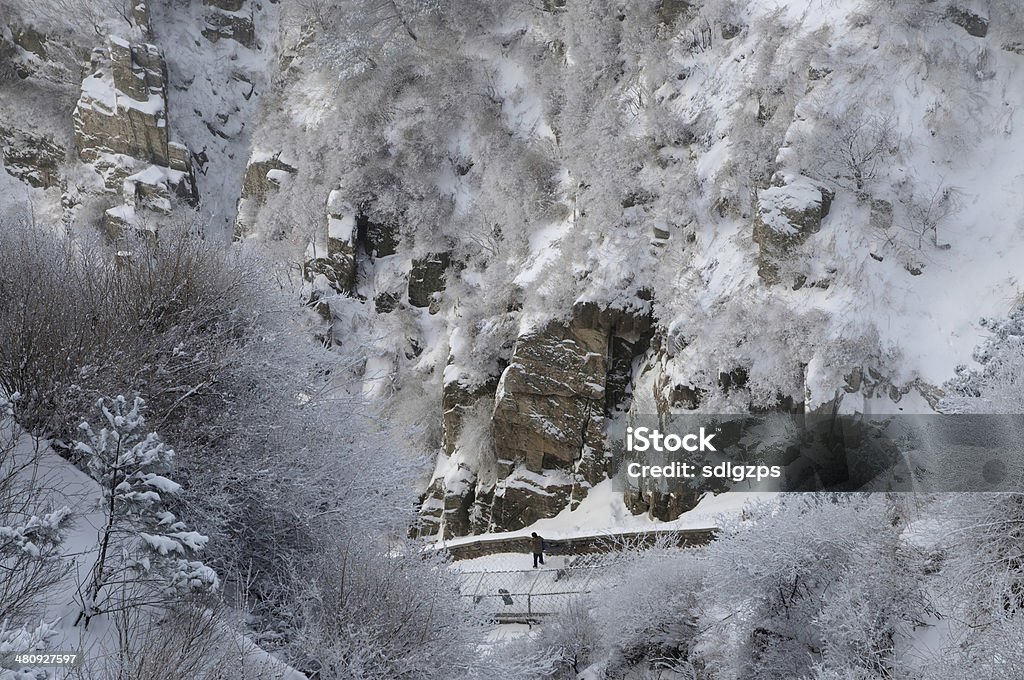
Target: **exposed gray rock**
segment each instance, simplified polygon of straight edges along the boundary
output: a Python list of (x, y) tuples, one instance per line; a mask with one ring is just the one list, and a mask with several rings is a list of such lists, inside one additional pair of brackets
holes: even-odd
[[(508, 366), (497, 381), (471, 386), (454, 379), (445, 383), (442, 394), (444, 454), (454, 455), (465, 415), (482, 399), (494, 398), (491, 419), (494, 470), (470, 488), (463, 483), (466, 475), (457, 476), (459, 488), (443, 492), (446, 504), (445, 535), (461, 531), (473, 532), (514, 530), (576, 506), (607, 473), (604, 433), (606, 410), (622, 402), (628, 392), (633, 359), (648, 348), (653, 323), (649, 312), (602, 308), (590, 303), (575, 305), (571, 321), (555, 321), (520, 334)], [(616, 396), (609, 402), (609, 385)], [(450, 525), (447, 517), (456, 518)]]
[(132, 7), (132, 18), (134, 22), (146, 36), (151, 36), (152, 31), (151, 18), (148, 1), (144, 0), (139, 1), (137, 0)]
[(256, 212), (265, 204), (270, 193), (278, 190), (285, 178), (297, 172), (297, 168), (281, 159), (281, 152), (271, 154), (257, 154), (250, 160), (243, 178), (242, 187), (236, 210), (234, 236), (235, 240), (239, 240), (248, 234), (255, 221)]
[(872, 230), (886, 232), (892, 228), (893, 224), (893, 207), (890, 201), (879, 199), (872, 199), (870, 204), (869, 225)]
[(743, 27), (739, 25), (730, 23), (723, 23), (720, 28), (720, 33), (723, 40), (730, 40), (738, 36), (743, 31)]
[(454, 453), (457, 441), (462, 431), (464, 415), (481, 399), (493, 399), (497, 383), (497, 378), (475, 386), (468, 386), (457, 380), (452, 380), (445, 383), (442, 388), (442, 448), (447, 455)]
[(203, 5), (213, 7), (228, 12), (235, 12), (241, 10), (245, 0), (203, 0)]
[(435, 294), (444, 290), (446, 273), (450, 265), (450, 257), (448, 253), (435, 253), (413, 261), (408, 283), (408, 297), (410, 305), (417, 307), (429, 307), (431, 313), (436, 313), (439, 308), (438, 301), (434, 298)]
[(394, 311), (399, 305), (400, 297), (397, 293), (389, 292), (383, 292), (377, 294), (374, 298), (374, 303), (375, 311), (382, 314)]
[(624, 501), (628, 509), (635, 514), (647, 514), (649, 517), (663, 521), (671, 521), (678, 518), (682, 514), (696, 507), (705, 492), (701, 491), (672, 491), (642, 487), (638, 489), (631, 489), (624, 494)]
[(333, 271), (333, 281), (338, 292), (351, 295), (355, 289), (357, 269), (355, 240), (356, 236), (356, 220), (354, 212), (348, 205), (341, 202), (341, 193), (333, 190), (328, 199), (328, 227), (327, 258)]
[[(92, 72), (83, 82), (79, 99), (73, 114), (75, 146), (80, 159), (89, 164), (102, 176), (106, 190), (121, 196), (123, 203), (108, 210), (104, 216), (104, 225), (109, 236), (115, 238), (127, 228), (140, 226), (143, 211), (167, 215), (176, 199), (194, 206), (198, 204), (198, 195), (189, 152), (183, 145), (170, 141), (168, 135), (166, 63), (158, 48), (150, 44), (135, 44), (111, 35), (106, 47), (94, 50), (91, 57)], [(144, 3), (135, 6), (140, 17), (147, 13)]]
[(65, 159), (66, 151), (50, 138), (6, 127), (0, 125), (0, 147), (6, 172), (36, 188), (47, 188), (58, 185), (61, 181), (60, 166)]
[(96, 162), (103, 154), (119, 154), (157, 165), (191, 173), (191, 165), (187, 148), (169, 141), (166, 101), (166, 64), (157, 47), (149, 44), (135, 45), (113, 36), (109, 40), (107, 48), (94, 51), (92, 61), (94, 72), (83, 81), (81, 95), (74, 112), (75, 145), (80, 158), (87, 163)]
[[(143, 79), (134, 78), (134, 68), (128, 47), (111, 41), (109, 69), (101, 69), (84, 80), (82, 94), (74, 113), (75, 141), (80, 158), (86, 162), (94, 162), (101, 152), (127, 155), (166, 166), (169, 162), (166, 110), (162, 92), (157, 92), (150, 98)], [(115, 84), (120, 81), (132, 90), (127, 92), (119, 91)]]
[(14, 44), (6, 39), (2, 32), (0, 32), (0, 84), (20, 78), (24, 78), (22, 65), (19, 59), (19, 50)]
[(48, 40), (46, 35), (37, 31), (31, 27), (21, 27), (12, 31), (12, 38), (15, 45), (43, 60), (47, 59), (47, 44)]
[(212, 42), (216, 42), (223, 38), (233, 40), (246, 47), (251, 48), (255, 45), (255, 28), (251, 17), (244, 14), (216, 12), (205, 15), (205, 25), (202, 31), (202, 35)]
[(546, 469), (570, 470), (586, 445), (600, 451), (604, 420), (607, 337), (600, 331), (575, 322), (567, 324), (555, 321), (544, 328), (527, 332), (517, 340), (512, 361), (501, 376), (492, 424), (497, 459), (512, 464), (524, 463), (527, 470), (538, 474)]
[(444, 493), (443, 478), (438, 477), (433, 479), (424, 494), (420, 504), (419, 514), (417, 523), (412, 533), (414, 538), (434, 536), (439, 533), (445, 507), (444, 500)]
[(110, 241), (115, 241), (124, 234), (134, 231), (136, 227), (135, 215), (132, 211), (123, 209), (118, 207), (109, 209), (104, 212), (102, 219), (102, 225), (104, 233)]
[(443, 499), (442, 525), (444, 529), (444, 538), (447, 539), (471, 533), (471, 510), (474, 506), (476, 477), (474, 472), (468, 470), (464, 464), (459, 464), (459, 471), (465, 476), (459, 476), (460, 482), (453, 488), (446, 488)]
[(350, 296), (355, 292), (357, 265), (355, 240), (356, 236), (356, 224), (355, 211), (345, 202), (341, 191), (335, 190), (330, 192), (327, 202), (327, 243), (326, 256), (317, 257), (306, 262), (304, 276), (310, 282), (318, 275), (325, 276), (334, 292)]
[(398, 226), (394, 224), (372, 222), (368, 217), (361, 213), (357, 217), (357, 238), (365, 253), (376, 258), (387, 257), (396, 254), (399, 244)]
[(542, 476), (519, 470), (500, 482), (494, 493), (491, 512), (491, 526), (500, 531), (514, 531), (530, 525), (541, 519), (553, 517), (569, 506), (575, 484), (567, 478), (553, 480), (551, 476)]
[(667, 25), (671, 25), (690, 10), (692, 4), (687, 0), (660, 0), (657, 7), (658, 16), (661, 22)]
[(974, 37), (983, 38), (987, 36), (989, 25), (989, 20), (967, 9), (955, 5), (951, 5), (946, 9), (945, 18), (956, 25), (961, 27), (969, 34)]

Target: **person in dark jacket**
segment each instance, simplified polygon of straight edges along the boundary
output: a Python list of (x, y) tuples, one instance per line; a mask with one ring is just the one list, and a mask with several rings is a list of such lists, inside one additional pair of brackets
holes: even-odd
[(533, 532), (531, 536), (531, 547), (533, 555), (533, 567), (538, 568), (538, 561), (542, 566), (544, 563), (543, 555), (544, 547), (544, 542), (542, 537), (535, 532)]

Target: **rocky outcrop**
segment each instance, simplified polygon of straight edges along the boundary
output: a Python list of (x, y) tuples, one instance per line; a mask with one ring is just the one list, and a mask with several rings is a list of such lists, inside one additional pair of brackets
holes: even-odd
[(243, 179), (241, 192), (237, 204), (234, 237), (237, 241), (248, 235), (254, 225), (258, 211), (266, 202), (270, 194), (279, 189), (288, 178), (297, 172), (296, 165), (282, 157), (283, 153), (254, 152), (249, 161)]
[(458, 379), (447, 381), (442, 386), (442, 448), (446, 455), (451, 455), (455, 452), (458, 439), (462, 432), (464, 419), (468, 411), (482, 399), (493, 399), (497, 385), (497, 378), (474, 386), (467, 385)]
[(656, 488), (652, 485), (643, 484), (636, 488), (630, 488), (624, 492), (624, 501), (628, 509), (635, 514), (645, 514), (654, 519), (669, 521), (676, 519), (682, 514), (695, 508), (705, 493), (701, 491), (691, 491), (671, 490)]
[(989, 20), (965, 8), (955, 5), (950, 5), (945, 12), (945, 18), (952, 23), (962, 28), (970, 35), (974, 37), (983, 38), (987, 36), (989, 27)]
[(48, 40), (47, 36), (31, 27), (20, 27), (12, 30), (12, 40), (15, 45), (43, 60), (47, 59), (47, 46)]
[[(493, 398), (490, 423), (493, 450), (486, 452), (494, 473), (474, 475), (479, 470), (467, 468), (464, 474), (446, 477), (435, 489), (434, 501), (424, 501), (423, 514), (436, 513), (439, 501), (444, 505), (438, 529), (446, 536), (480, 532), (516, 530), (577, 505), (592, 486), (607, 477), (607, 456), (604, 432), (607, 414), (624, 402), (629, 392), (633, 360), (648, 349), (652, 326), (649, 312), (604, 309), (592, 304), (577, 304), (569, 321), (558, 320), (523, 330), (514, 346), (511, 359), (497, 381), (472, 386), (454, 378), (445, 382), (442, 395), (443, 415), (443, 455), (461, 463), (459, 443), (465, 416), (483, 400)], [(422, 532), (434, 524), (428, 517)]]
[(492, 527), (497, 531), (512, 531), (526, 527), (541, 519), (553, 517), (568, 507), (572, 507), (575, 492), (579, 485), (574, 476), (550, 472), (540, 475), (520, 467), (499, 483), (494, 493), (490, 514)]
[(409, 304), (415, 307), (428, 307), (431, 314), (436, 313), (440, 307), (436, 294), (444, 290), (446, 273), (451, 263), (449, 253), (434, 253), (418, 259), (413, 260), (408, 285), (408, 296)]
[(608, 350), (608, 336), (599, 329), (590, 327), (576, 318), (569, 323), (553, 322), (542, 328), (528, 330), (517, 340), (511, 363), (505, 370), (499, 383), (492, 423), (496, 454), (500, 465), (510, 468), (521, 463), (530, 472), (539, 473), (547, 469), (570, 469), (586, 447), (599, 451), (603, 450), (602, 444)]
[(205, 25), (202, 31), (203, 36), (212, 42), (216, 42), (222, 39), (231, 39), (250, 49), (255, 46), (256, 38), (252, 12), (246, 8), (247, 0), (203, 0), (203, 5), (209, 9), (204, 16)]
[(435, 477), (421, 499), (417, 523), (412, 532), (412, 537), (425, 537), (434, 536), (440, 533), (445, 506), (444, 501), (444, 489), (443, 478)]
[[(256, 40), (255, 28), (251, 14), (246, 12), (224, 10), (207, 13), (204, 18), (205, 24), (201, 34), (213, 43), (223, 39), (233, 40), (245, 47), (251, 48), (255, 46)], [(241, 5), (243, 3), (220, 3), (233, 6), (235, 4)]]
[(681, 18), (691, 9), (692, 3), (687, 0), (660, 0), (657, 5), (657, 11), (660, 21), (666, 25), (671, 25)]
[(74, 112), (75, 143), (80, 158), (87, 163), (95, 162), (103, 153), (123, 155), (171, 168), (166, 101), (166, 67), (157, 47), (153, 45), (133, 45), (118, 37), (110, 37), (107, 48), (94, 50), (91, 61), (94, 72), (83, 81), (81, 95)]
[(822, 223), (829, 212), (834, 194), (828, 189), (805, 177), (798, 176), (790, 178), (776, 177), (771, 187), (759, 193), (753, 231), (753, 241), (759, 245), (758, 274), (767, 285), (781, 284), (783, 266), (795, 248), (821, 229)]
[[(341, 190), (332, 190), (328, 197), (326, 251), (322, 247), (322, 236), (308, 245), (304, 276), (318, 290), (317, 297), (333, 292), (362, 299), (372, 299), (374, 311), (380, 314), (390, 313), (404, 306), (408, 290), (414, 291), (413, 299), (431, 294), (430, 288), (444, 277), (434, 274), (435, 258), (428, 257), (426, 280), (410, 285), (410, 259), (398, 255), (400, 241), (398, 225), (373, 221), (363, 212), (353, 207)], [(296, 169), (274, 155), (252, 163), (247, 173), (236, 221), (236, 239), (243, 236), (256, 208), (266, 200), (267, 195)], [(424, 269), (413, 263), (413, 268), (420, 272)]]
[(194, 206), (195, 189), (192, 178), (184, 172), (160, 166), (150, 165), (141, 171), (133, 174), (124, 179), (122, 187), (123, 204), (107, 210), (104, 217), (104, 225), (107, 235), (112, 238), (119, 236), (124, 228), (131, 226), (139, 226), (140, 212), (145, 211), (161, 215), (170, 215), (175, 199)]
[(211, 7), (228, 12), (235, 12), (240, 11), (245, 3), (245, 0), (203, 0), (202, 4), (207, 7)]
[(375, 258), (382, 258), (397, 254), (400, 240), (398, 225), (391, 223), (375, 222), (364, 213), (360, 211), (357, 215), (356, 221), (357, 231), (357, 238), (364, 252), (368, 255)]
[(305, 265), (305, 277), (309, 282), (318, 276), (324, 276), (330, 289), (337, 293), (352, 296), (355, 292), (357, 268), (356, 247), (356, 219), (355, 212), (343, 199), (340, 191), (335, 190), (330, 193), (327, 202), (327, 239), (326, 252), (317, 257), (316, 248), (311, 244), (312, 253)]
[(140, 210), (168, 214), (174, 199), (197, 205), (198, 195), (189, 152), (183, 145), (171, 141), (168, 136), (167, 81), (166, 64), (158, 48), (150, 44), (135, 44), (111, 35), (106, 47), (94, 50), (91, 59), (92, 72), (83, 82), (80, 96), (73, 115), (75, 147), (79, 158), (101, 174), (106, 191), (120, 195), (123, 203), (107, 211), (104, 220), (108, 234), (117, 236), (126, 225), (136, 225)]
[(65, 160), (66, 150), (49, 137), (31, 133), (0, 125), (0, 151), (3, 159), (4, 167), (8, 174), (37, 188), (47, 188), (59, 185), (61, 181), (60, 166)]

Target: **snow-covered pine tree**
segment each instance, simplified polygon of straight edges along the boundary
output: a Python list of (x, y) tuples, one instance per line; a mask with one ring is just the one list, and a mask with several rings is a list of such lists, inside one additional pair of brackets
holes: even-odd
[(156, 432), (145, 432), (144, 401), (137, 396), (130, 404), (123, 395), (112, 399), (102, 398), (96, 403), (104, 424), (97, 432), (87, 421), (80, 424), (86, 440), (77, 443), (76, 450), (85, 456), (89, 473), (102, 489), (105, 522), (99, 533), (96, 561), (80, 594), (82, 607), (78, 620), (87, 626), (92, 617), (116, 609), (163, 601), (167, 594), (212, 591), (219, 585), (216, 573), (200, 561), (191, 558), (205, 547), (207, 537), (188, 529), (166, 506), (166, 498), (180, 493), (181, 487), (164, 475), (171, 467), (175, 453)]

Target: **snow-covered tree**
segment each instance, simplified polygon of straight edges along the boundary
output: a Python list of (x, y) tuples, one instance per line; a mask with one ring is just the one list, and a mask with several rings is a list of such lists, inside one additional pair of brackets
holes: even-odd
[[(122, 395), (112, 399), (101, 399), (95, 404), (102, 417), (103, 426), (97, 431), (86, 421), (80, 426), (86, 437), (75, 446), (85, 456), (88, 472), (99, 485), (103, 494), (104, 524), (99, 533), (96, 560), (81, 593), (82, 609), (79, 619), (87, 626), (92, 617), (121, 607), (166, 597), (168, 593), (206, 592), (217, 588), (219, 582), (215, 572), (193, 556), (205, 547), (208, 538), (189, 529), (167, 509), (168, 499), (181, 492), (181, 487), (164, 475), (171, 467), (175, 452), (154, 432), (146, 432), (142, 398), (135, 397), (131, 403)], [(134, 589), (136, 582), (147, 586), (134, 593), (135, 601), (126, 603), (117, 599), (116, 586)]]
[(723, 535), (708, 548), (707, 579), (700, 598), (705, 618), (696, 652), (717, 679), (801, 677), (817, 663), (830, 667), (854, 669), (864, 677), (901, 677), (897, 646), (930, 611), (914, 560), (900, 550), (900, 526), (883, 496), (840, 496), (832, 494), (795, 497), (751, 511), (750, 520), (725, 527)]
[(35, 611), (56, 584), (67, 574), (69, 565), (63, 560), (62, 545), (63, 535), (72, 515), (68, 506), (53, 507), (46, 497), (48, 489), (42, 487), (37, 468), (40, 451), (35, 442), (21, 433), (14, 424), (14, 403), (20, 398), (16, 393), (10, 398), (0, 397), (0, 575), (0, 620), (13, 625), (21, 625), (34, 619)]
[(961, 366), (957, 368), (956, 377), (945, 386), (947, 395), (939, 406), (945, 412), (962, 413), (1019, 414), (1024, 404), (1024, 303), (1014, 308), (1006, 318), (991, 318), (982, 320), (982, 325), (990, 334), (972, 354), (977, 366)]

